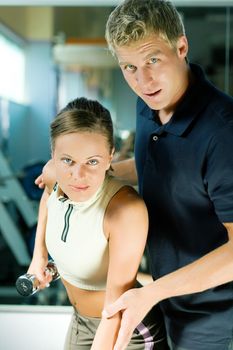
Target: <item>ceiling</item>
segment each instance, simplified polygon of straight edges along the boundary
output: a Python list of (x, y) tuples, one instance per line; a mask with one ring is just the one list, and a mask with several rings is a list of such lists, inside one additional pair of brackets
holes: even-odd
[[(26, 5), (35, 6), (114, 6), (120, 3), (122, 0), (0, 0), (0, 5), (9, 6), (22, 6)], [(210, 7), (217, 6), (233, 6), (233, 0), (173, 0), (174, 4), (177, 6), (212, 6)]]

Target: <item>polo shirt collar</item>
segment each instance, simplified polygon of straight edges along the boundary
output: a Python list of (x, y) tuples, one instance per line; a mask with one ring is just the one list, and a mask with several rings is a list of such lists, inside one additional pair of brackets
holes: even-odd
[[(182, 100), (171, 118), (168, 123), (162, 125), (158, 125), (162, 130), (177, 136), (182, 136), (189, 127), (196, 117), (197, 118), (201, 110), (208, 104), (211, 93), (211, 89), (207, 87), (211, 84), (206, 78), (204, 73), (201, 67), (195, 64), (190, 64), (190, 68), (195, 78), (193, 84), (189, 86)], [(144, 108), (139, 112), (140, 114), (148, 119), (154, 120), (154, 111), (144, 104)]]

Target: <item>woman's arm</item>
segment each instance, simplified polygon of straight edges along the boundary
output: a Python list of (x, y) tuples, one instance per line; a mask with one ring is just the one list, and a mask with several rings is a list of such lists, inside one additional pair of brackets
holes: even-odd
[[(114, 196), (107, 210), (105, 232), (109, 232), (109, 266), (106, 290), (105, 305), (106, 306), (114, 301), (123, 293), (127, 290), (135, 286), (136, 277), (138, 269), (144, 250), (146, 242), (148, 227), (148, 220), (147, 211), (144, 203), (133, 189), (125, 187)], [(121, 319), (121, 315), (119, 312), (114, 318), (108, 319), (102, 319), (97, 331), (91, 350), (112, 350), (115, 343), (120, 325)]]
[(45, 236), (47, 217), (47, 201), (49, 196), (53, 189), (54, 185), (56, 182), (54, 165), (52, 159), (50, 159), (43, 168), (43, 172), (34, 182), (41, 188), (45, 187), (43, 194), (40, 201), (38, 219), (36, 234), (33, 256), (30, 266), (29, 265), (28, 273), (36, 275), (40, 283), (40, 287), (41, 289), (45, 287), (51, 279), (50, 275), (45, 273), (45, 269), (47, 265), (48, 261), (48, 254), (47, 249), (45, 243)]
[(49, 192), (47, 188), (45, 188), (40, 201), (38, 219), (34, 249), (33, 253), (33, 257), (27, 273), (36, 275), (40, 283), (40, 287), (41, 289), (45, 287), (47, 283), (49, 283), (51, 279), (50, 275), (45, 273), (45, 269), (47, 265), (48, 261), (48, 252), (45, 243), (45, 236), (47, 217), (47, 200), (49, 196)]

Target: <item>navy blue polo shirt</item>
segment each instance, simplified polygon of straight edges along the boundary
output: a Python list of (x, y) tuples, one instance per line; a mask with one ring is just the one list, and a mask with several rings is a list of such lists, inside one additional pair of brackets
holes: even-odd
[[(146, 203), (149, 214), (149, 224), (148, 247), (150, 258), (152, 275), (156, 279), (196, 260), (216, 248), (227, 242), (228, 238), (227, 232), (222, 223), (227, 222), (233, 222), (233, 99), (215, 88), (206, 78), (201, 68), (193, 64), (189, 64), (196, 81), (188, 89), (184, 97), (169, 122), (162, 125), (156, 116), (156, 112), (151, 110), (140, 98), (137, 104), (137, 122), (135, 146), (135, 156), (138, 175), (140, 192)], [(180, 346), (192, 350), (226, 350), (233, 333), (233, 283), (229, 283), (200, 293), (167, 299), (161, 303), (168, 332), (172, 340)]]

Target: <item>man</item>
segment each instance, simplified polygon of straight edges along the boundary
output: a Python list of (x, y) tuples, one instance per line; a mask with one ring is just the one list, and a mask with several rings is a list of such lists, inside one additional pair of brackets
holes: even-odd
[[(174, 6), (169, 2), (161, 0), (126, 0), (111, 13), (107, 23), (106, 36), (110, 49), (117, 58), (125, 79), (134, 92), (138, 95), (135, 155), (140, 192), (148, 207), (150, 223), (148, 245), (154, 282), (140, 289), (128, 291), (124, 294), (110, 307), (102, 313), (108, 318), (120, 310), (124, 313), (120, 331), (114, 350), (125, 349), (133, 330), (153, 305), (160, 303), (165, 320), (170, 348), (174, 350), (220, 350), (233, 349), (233, 282), (233, 239), (233, 99), (216, 89), (206, 78), (200, 67), (187, 62), (188, 45), (182, 21)], [(133, 168), (133, 160), (114, 166), (117, 174), (129, 173), (129, 164)], [(128, 165), (124, 171), (123, 164)]]
[[(150, 224), (148, 243), (152, 274), (155, 281), (143, 287), (126, 292), (113, 304), (104, 310), (103, 316), (110, 317), (121, 310), (123, 315), (115, 350), (125, 350), (134, 329), (153, 306), (159, 304), (164, 316), (170, 349), (175, 350), (233, 350), (233, 236), (233, 99), (216, 89), (207, 79), (199, 66), (187, 63), (188, 44), (181, 18), (172, 4), (163, 0), (126, 0), (113, 11), (107, 23), (106, 36), (110, 48), (117, 58), (125, 78), (129, 85), (138, 96), (135, 158), (140, 192), (148, 207)], [(134, 160), (128, 160), (114, 165), (114, 172), (118, 177), (133, 178), (135, 173)]]

